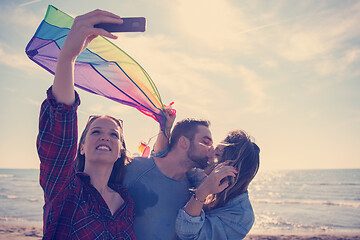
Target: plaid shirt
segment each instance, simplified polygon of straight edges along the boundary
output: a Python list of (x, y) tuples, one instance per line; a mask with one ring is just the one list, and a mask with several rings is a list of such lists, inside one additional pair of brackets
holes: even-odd
[(76, 102), (71, 106), (56, 102), (50, 87), (47, 93), (47, 99), (42, 103), (39, 122), (39, 132), (37, 140), (37, 148), (41, 163), (40, 166), (40, 184), (44, 191), (44, 197), (45, 201), (44, 210), (44, 239), (135, 239), (135, 234), (133, 229), (134, 213), (133, 214), (134, 205), (133, 201), (127, 192), (126, 188), (121, 185), (108, 185), (114, 190), (120, 194), (124, 200), (124, 204), (112, 215), (107, 205), (101, 195), (90, 183), (90, 177), (84, 173), (75, 173), (74, 169), (77, 146), (77, 108), (80, 103), (79, 97), (76, 92)]

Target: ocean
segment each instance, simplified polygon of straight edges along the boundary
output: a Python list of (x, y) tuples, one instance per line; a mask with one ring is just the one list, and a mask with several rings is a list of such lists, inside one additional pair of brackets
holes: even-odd
[[(335, 170), (298, 170), (260, 171), (249, 187), (249, 193), (256, 217), (255, 223), (250, 233), (335, 233), (339, 232), (343, 233), (360, 232), (360, 169), (337, 169)], [(38, 182), (39, 170), (19, 169), (0, 169), (0, 221), (14, 221), (26, 224), (34, 224), (41, 225), (42, 219), (43, 194)]]

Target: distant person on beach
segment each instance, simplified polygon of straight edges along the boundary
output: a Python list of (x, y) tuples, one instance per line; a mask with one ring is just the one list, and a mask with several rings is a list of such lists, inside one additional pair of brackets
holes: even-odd
[(40, 184), (44, 191), (45, 204), (44, 208), (43, 239), (135, 239), (135, 233), (133, 229), (134, 213), (134, 202), (129, 196), (126, 188), (119, 184), (124, 176), (125, 163), (129, 161), (126, 150), (123, 134), (122, 121), (110, 116), (91, 116), (80, 138), (79, 146), (77, 146), (78, 135), (77, 122), (77, 108), (80, 103), (79, 95), (74, 91), (74, 63), (76, 58), (92, 39), (99, 35), (115, 39), (116, 37), (105, 30), (93, 27), (96, 23), (105, 22), (121, 24), (123, 20), (118, 16), (101, 10), (96, 10), (76, 18), (59, 55), (56, 69), (54, 82), (47, 92), (47, 99), (42, 103), (39, 122), (39, 132), (37, 140), (37, 147), (40, 160)]
[[(196, 184), (203, 181), (194, 191), (193, 195), (184, 207), (179, 210), (176, 221), (176, 232), (180, 239), (193, 239), (206, 240), (229, 239), (237, 240), (245, 237), (250, 230), (254, 222), (255, 218), (254, 213), (249, 198), (247, 188), (250, 183), (257, 173), (259, 166), (259, 157), (260, 149), (243, 130), (232, 130), (226, 137), (215, 149), (215, 155), (217, 159), (217, 163), (210, 166), (204, 170), (194, 169), (188, 172), (189, 179)], [(154, 155), (163, 156), (167, 154), (167, 146), (168, 141), (164, 138), (158, 138), (156, 143), (154, 149), (160, 151), (154, 153)]]

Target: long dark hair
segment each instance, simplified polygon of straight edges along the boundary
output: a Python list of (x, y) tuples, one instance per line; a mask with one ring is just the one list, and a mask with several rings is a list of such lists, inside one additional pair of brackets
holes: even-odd
[(131, 160), (130, 156), (128, 156), (122, 130), (122, 125), (120, 121), (112, 116), (105, 115), (103, 116), (94, 116), (90, 119), (81, 135), (77, 151), (77, 155), (75, 161), (75, 170), (78, 172), (82, 172), (84, 171), (85, 163), (85, 155), (80, 154), (80, 147), (83, 143), (92, 123), (97, 119), (103, 117), (108, 118), (112, 120), (121, 128), (120, 138), (121, 144), (122, 142), (121, 152), (121, 156), (115, 162), (109, 179), (108, 182), (109, 183), (121, 184), (122, 183), (125, 172), (125, 165), (129, 163)]
[(241, 130), (234, 130), (229, 133), (225, 139), (221, 144), (224, 145), (224, 151), (222, 156), (219, 160), (219, 163), (226, 161), (230, 161), (229, 165), (234, 167), (239, 171), (236, 177), (230, 179), (230, 185), (226, 189), (219, 193), (212, 195), (207, 201), (205, 208), (206, 211), (224, 206), (226, 203), (235, 197), (247, 191), (248, 186), (257, 173), (259, 168), (259, 157), (260, 149), (251, 139), (251, 137)]

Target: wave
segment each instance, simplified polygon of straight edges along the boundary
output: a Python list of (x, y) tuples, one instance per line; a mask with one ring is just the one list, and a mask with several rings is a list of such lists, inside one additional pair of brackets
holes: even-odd
[(0, 216), (0, 221), (11, 222), (29, 222), (29, 220), (22, 218), (18, 218), (8, 217)]
[(262, 199), (252, 199), (251, 201), (254, 203), (276, 204), (280, 204), (281, 205), (285, 204), (302, 205), (319, 205), (336, 206), (347, 207), (356, 208), (360, 208), (360, 202), (339, 202), (323, 201), (319, 201), (313, 200), (315, 201), (307, 200), (282, 200)]
[(256, 220), (254, 226), (255, 227), (251, 230), (254, 232), (259, 232), (263, 234), (264, 230), (268, 232), (272, 230), (278, 232), (279, 230), (282, 232), (290, 231), (291, 232), (298, 231), (305, 232), (303, 231), (310, 232), (324, 232), (330, 230), (331, 227), (327, 226), (319, 226), (315, 225), (303, 224), (296, 222), (294, 222), (280, 218), (275, 218), (264, 215), (256, 215)]
[(20, 196), (12, 195), (7, 195), (5, 196), (9, 199), (18, 199), (19, 197)]
[(27, 200), (31, 202), (37, 202), (41, 200), (38, 198), (28, 198)]
[(32, 217), (28, 218), (16, 217), (4, 216), (0, 216), (0, 222), (7, 222), (19, 224), (24, 224), (24, 226), (28, 226), (27, 225), (30, 224), (29, 226), (37, 226), (42, 227), (43, 222), (42, 221), (42, 217), (40, 216)]
[(251, 233), (259, 234), (263, 234), (264, 232), (276, 234), (293, 234), (297, 233), (304, 234), (320, 234), (345, 233), (358, 233), (359, 231), (356, 227), (348, 226), (346, 223), (342, 224), (335, 224), (320, 220), (315, 222), (309, 222), (305, 223), (300, 220), (296, 219), (295, 221), (287, 219), (282, 216), (269, 216), (266, 214), (255, 214), (255, 223), (252, 229), (251, 228)]
[(0, 194), (0, 198), (11, 199), (19, 199), (19, 196), (13, 195)]
[(14, 183), (14, 186), (19, 187), (36, 187), (40, 188), (40, 184), (37, 182), (32, 183), (26, 182), (28, 183)]
[(42, 200), (42, 197), (32, 197), (26, 198), (15, 195), (12, 195), (0, 194), (0, 198), (13, 200), (15, 199), (26, 200), (30, 202), (38, 202)]
[(12, 174), (0, 174), (0, 178), (12, 178), (15, 176)]
[(344, 182), (341, 182), (337, 183), (311, 183), (312, 185), (327, 186), (360, 186), (360, 183), (354, 183)]

